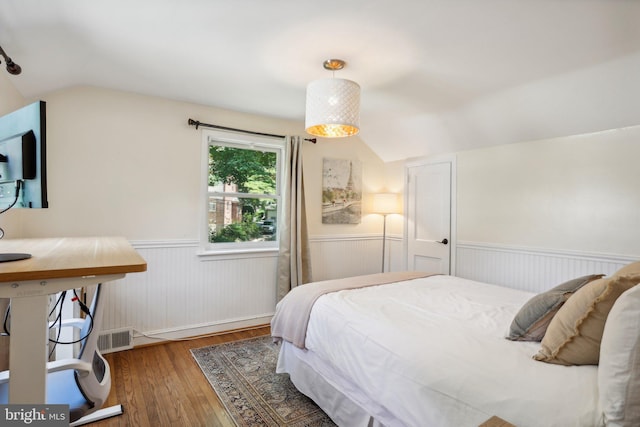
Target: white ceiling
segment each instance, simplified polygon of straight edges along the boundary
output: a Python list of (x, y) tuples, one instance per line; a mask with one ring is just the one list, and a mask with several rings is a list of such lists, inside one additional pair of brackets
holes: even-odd
[(8, 78), (26, 98), (38, 98), (50, 91), (76, 85), (94, 85), (276, 117), (304, 121), (305, 87), (309, 81), (331, 75), (320, 66), (325, 58), (342, 58), (348, 66), (336, 76), (356, 80), (362, 87), (361, 132), (358, 136), (386, 161), (497, 144), (574, 134), (640, 124), (640, 0), (322, 0), (1, 0), (0, 5), (0, 44), (24, 72)]

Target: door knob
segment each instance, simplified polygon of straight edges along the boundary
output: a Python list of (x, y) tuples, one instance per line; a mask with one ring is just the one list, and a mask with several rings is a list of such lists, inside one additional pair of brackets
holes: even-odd
[(441, 241), (437, 241), (437, 243), (440, 243), (446, 245), (448, 244), (448, 240), (449, 239), (445, 238)]

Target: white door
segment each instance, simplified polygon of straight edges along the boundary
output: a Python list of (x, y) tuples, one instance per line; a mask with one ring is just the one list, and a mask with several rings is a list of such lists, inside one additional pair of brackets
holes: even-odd
[(421, 271), (446, 274), (450, 274), (451, 268), (451, 240), (452, 162), (447, 162), (409, 166), (407, 172), (407, 262), (409, 270)]

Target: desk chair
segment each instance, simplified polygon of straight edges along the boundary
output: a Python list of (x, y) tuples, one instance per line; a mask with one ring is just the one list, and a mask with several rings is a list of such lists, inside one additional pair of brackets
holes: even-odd
[[(97, 344), (101, 328), (103, 305), (101, 301), (101, 285), (98, 283), (89, 311), (92, 315), (82, 319), (69, 319), (62, 322), (62, 327), (75, 327), (80, 329), (80, 350), (77, 359), (64, 359), (47, 363), (47, 404), (68, 404), (70, 413), (70, 426), (76, 426), (123, 413), (121, 405), (100, 410), (110, 391), (111, 382), (109, 365), (99, 352)], [(0, 403), (8, 404), (9, 371), (0, 372)]]

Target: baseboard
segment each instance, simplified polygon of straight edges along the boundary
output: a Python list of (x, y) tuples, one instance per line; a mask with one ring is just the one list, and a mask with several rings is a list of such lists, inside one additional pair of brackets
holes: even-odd
[(220, 322), (203, 325), (193, 325), (185, 327), (153, 331), (142, 333), (134, 330), (133, 347), (143, 346), (175, 340), (193, 339), (205, 336), (230, 332), (269, 325), (273, 314), (267, 314), (262, 316), (240, 319), (227, 320)]

